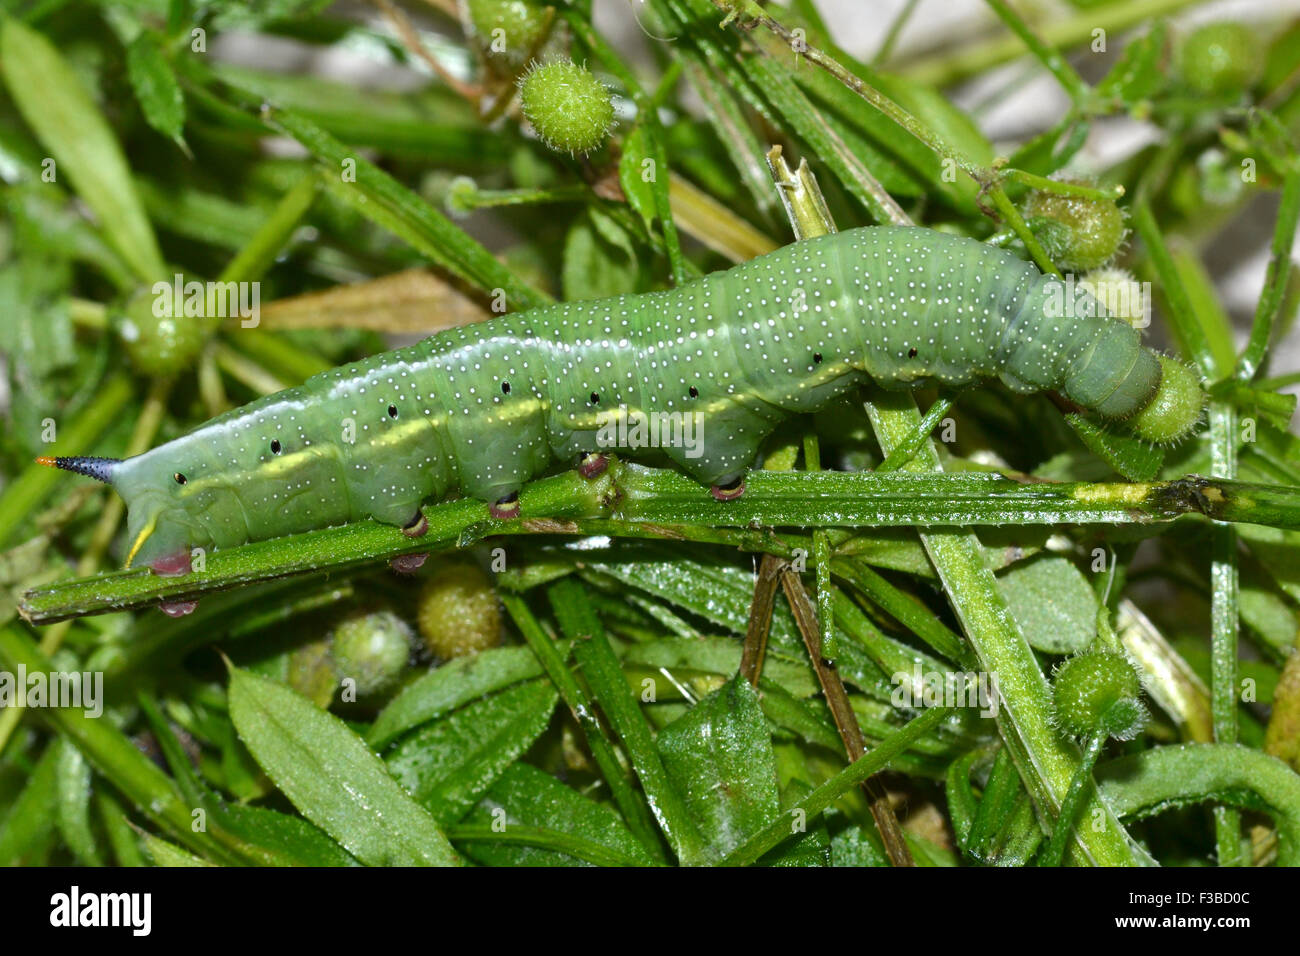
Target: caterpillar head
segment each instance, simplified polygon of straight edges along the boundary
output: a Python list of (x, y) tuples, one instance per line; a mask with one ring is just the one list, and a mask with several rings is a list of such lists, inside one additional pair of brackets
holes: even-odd
[(84, 475), (109, 484), (123, 497), (128, 509), (128, 532), (129, 550), (125, 566), (144, 564), (163, 576), (189, 573), (192, 548), (210, 546), (213, 537), (197, 516), (185, 493), (186, 476), (178, 471), (166, 472), (155, 453), (124, 459), (73, 457), (37, 458), (38, 463)]
[(1138, 436), (1152, 442), (1164, 445), (1176, 443), (1193, 431), (1200, 419), (1206, 402), (1206, 395), (1198, 377), (1192, 369), (1175, 360), (1158, 354), (1161, 373), (1160, 381), (1150, 401), (1126, 422), (1127, 427)]

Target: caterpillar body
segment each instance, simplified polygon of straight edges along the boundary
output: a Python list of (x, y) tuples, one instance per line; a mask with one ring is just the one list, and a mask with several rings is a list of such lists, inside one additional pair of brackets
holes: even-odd
[(660, 448), (689, 474), (716, 489), (738, 479), (777, 423), (794, 414), (813, 411), (866, 380), (901, 387), (933, 382), (956, 387), (995, 377), (1017, 392), (1056, 390), (1067, 399), (1156, 442), (1173, 441), (1194, 427), (1203, 403), (1202, 386), (1190, 370), (1143, 347), (1135, 329), (1098, 309), (1062, 307), (1062, 282), (1009, 253), (977, 241), (914, 227), (867, 227), (803, 241), (672, 290), (548, 306), (438, 333), (419, 343), (333, 370), (224, 414), (180, 438), (130, 459), (60, 458), (44, 462), (112, 483), (128, 504), (131, 556), (163, 573), (188, 570), (191, 547), (224, 547), (368, 517), (405, 527), (418, 517), (421, 504), (458, 491), (505, 508), (526, 480), (553, 465), (597, 450), (598, 431), (615, 415), (659, 413), (697, 414), (704, 436), (698, 446)]

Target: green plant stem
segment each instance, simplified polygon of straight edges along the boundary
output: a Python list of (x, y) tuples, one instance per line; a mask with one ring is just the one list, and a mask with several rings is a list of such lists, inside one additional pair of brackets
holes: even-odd
[[(604, 728), (597, 717), (593, 701), (559, 653), (554, 641), (544, 633), (524, 601), (517, 595), (501, 593), (501, 601), (536, 655), (584, 734), (593, 757), (610, 788), (611, 794), (623, 817), (648, 853), (655, 857), (661, 857), (662, 849), (645, 803), (633, 790)], [(572, 585), (562, 593), (572, 602), (585, 599), (580, 585), (570, 579), (555, 585)], [(586, 640), (589, 635), (569, 633), (570, 638)]]
[[(1221, 744), (1235, 744), (1238, 737), (1238, 677), (1240, 592), (1236, 530), (1232, 525), (1215, 523), (1211, 559), (1211, 701), (1214, 741)], [(1237, 472), (1237, 424), (1235, 410), (1224, 402), (1211, 402), (1209, 415), (1212, 468), (1214, 474), (1232, 478)], [(1218, 806), (1215, 810), (1216, 844), (1220, 865), (1235, 866), (1243, 863), (1240, 813), (1232, 808)]]
[(1063, 800), (1048, 844), (1037, 861), (1040, 866), (1055, 867), (1060, 865), (1078, 814), (1091, 780), (1093, 768), (1107, 739), (1106, 733), (1096, 733), (1087, 742), (1078, 767)]
[[(921, 541), (931, 559), (966, 636), (985, 671), (996, 676), (1002, 705), (997, 715), (998, 727), (1030, 794), (1042, 813), (1056, 816), (1078, 766), (1077, 751), (1065, 743), (1052, 723), (1051, 690), (1033, 653), (982, 558), (978, 541), (972, 533), (920, 533)], [(1097, 865), (1132, 865), (1133, 859), (1127, 834), (1113, 816), (1106, 811), (1101, 828), (1088, 827), (1076, 834), (1075, 845), (1083, 858)], [(917, 427), (920, 417), (911, 395), (893, 394), (868, 404), (868, 412), (882, 447), (887, 453)], [(912, 471), (936, 471), (941, 468), (933, 446), (928, 443), (907, 467)]]
[(1146, 246), (1147, 253), (1161, 282), (1161, 286), (1170, 306), (1169, 323), (1183, 348), (1207, 378), (1214, 381), (1224, 372), (1218, 366), (1204, 330), (1196, 320), (1194, 310), (1145, 195), (1140, 193), (1133, 203), (1133, 220), (1136, 230)]
[[(992, 200), (997, 211), (1021, 239), (1035, 261), (1044, 272), (1060, 274), (994, 175), (950, 145), (909, 112), (846, 68), (832, 56), (810, 45), (779, 21), (754, 4), (748, 4), (740, 16), (753, 20), (770, 32), (777, 43), (786, 45), (795, 56), (804, 58), (825, 71), (947, 162), (951, 162), (971, 177)], [(757, 78), (766, 92), (779, 90), (784, 77), (775, 69), (777, 49), (759, 39), (758, 44), (765, 57), (745, 59), (743, 64), (764, 71)], [(888, 205), (876, 211), (878, 221), (902, 224), (908, 221), (891, 198)], [(712, 0), (719, 7), (730, 8), (730, 0)], [(847, 184), (852, 182), (841, 173), (840, 177)], [(820, 115), (809, 106), (813, 117)]]
[(1113, 202), (1123, 197), (1125, 193), (1124, 187), (1118, 183), (1108, 187), (1093, 187), (1078, 183), (1055, 180), (1015, 168), (1005, 167), (1000, 171), (1005, 178), (1013, 179), (1037, 190), (1068, 196), (1075, 196), (1109, 202)]
[(1300, 384), (1300, 371), (1299, 371), (1258, 380), (1255, 384), (1259, 389), (1272, 391), (1279, 390), (1295, 385)]
[[(1039, 30), (1044, 42), (1056, 48), (1068, 48), (1090, 41), (1096, 29), (1104, 29), (1108, 35), (1116, 35), (1130, 27), (1192, 5), (1198, 0), (1118, 0), (1107, 5), (1080, 9), (1063, 18), (1046, 23)], [(1025, 49), (1021, 39), (1014, 36), (1002, 36), (955, 51), (948, 49), (926, 56), (911, 58), (908, 62), (897, 65), (897, 70), (910, 79), (925, 85), (940, 87), (951, 85), (1000, 64), (1024, 56)]]
[(941, 396), (930, 407), (915, 429), (902, 441), (894, 449), (874, 471), (878, 474), (894, 472), (902, 468), (912, 460), (933, 431), (952, 408), (952, 400), (946, 396)]
[(995, 13), (1019, 38), (1029, 50), (1057, 80), (1071, 98), (1077, 109), (1086, 105), (1091, 93), (1089, 87), (1059, 51), (1050, 46), (1003, 0), (985, 0)]
[(522, 205), (567, 202), (586, 202), (591, 195), (591, 190), (584, 185), (574, 185), (549, 188), (532, 188), (489, 190), (474, 189), (474, 193), (457, 198), (456, 207), (466, 211)]
[(901, 32), (911, 17), (920, 0), (908, 0), (891, 21), (889, 28), (880, 46), (872, 58), (872, 64), (878, 66), (886, 62), (892, 54), (894, 47)]
[(266, 221), (227, 265), (218, 278), (219, 282), (241, 281), (245, 282), (258, 280), (270, 269), (315, 201), (318, 190), (318, 178), (309, 171), (281, 198)]
[(1040, 269), (1046, 274), (1061, 275), (1059, 270), (1001, 186), (997, 185), (988, 190), (988, 194), (998, 212), (1015, 233)]
[[(523, 310), (548, 303), (550, 298), (519, 279), (486, 249), (419, 196), (299, 113), (271, 105), (263, 96), (225, 81), (225, 92), (231, 102), (272, 129), (296, 139), (313, 154), (333, 183), (361, 191), (374, 205), (396, 219), (425, 240), (418, 248), (441, 266), (484, 291), (502, 289), (513, 307)], [(190, 80), (197, 85), (221, 82), (191, 62), (189, 68)], [(365, 212), (368, 204), (360, 203)]]
[(1284, 299), (1293, 265), (1291, 255), (1300, 218), (1300, 162), (1291, 162), (1286, 175), (1271, 250), (1271, 258), (1266, 275), (1264, 287), (1259, 298), (1249, 340), (1238, 365), (1237, 376), (1248, 381), (1257, 374), (1264, 361), (1277, 317)]
[(680, 862), (691, 866), (707, 859), (707, 849), (683, 798), (669, 778), (649, 724), (628, 684), (626, 674), (598, 620), (594, 620), (574, 648), (574, 655), (593, 695), (620, 741), (640, 781), (652, 814)]
[[(204, 572), (167, 578), (140, 568), (63, 582), (26, 593), (18, 608), (27, 620), (40, 625), (81, 615), (148, 606), (161, 600), (181, 601), (259, 581), (348, 571), (404, 554), (448, 550), (501, 534), (609, 535), (740, 544), (789, 556), (793, 546), (809, 547), (810, 541), (781, 533), (776, 540), (759, 528), (963, 527), (1010, 524), (1155, 524), (1189, 513), (1300, 530), (1300, 496), (1294, 488), (1196, 477), (1156, 483), (1021, 483), (1000, 476), (977, 473), (937, 475), (822, 472), (794, 473), (750, 472), (743, 497), (719, 503), (703, 487), (674, 471), (613, 462), (604, 475), (591, 482), (570, 471), (528, 484), (521, 494), (522, 517), (503, 522), (489, 517), (487, 503), (464, 498), (426, 508), (431, 531), (416, 542), (396, 528), (366, 521), (211, 552)], [(915, 414), (895, 437), (906, 436), (921, 419)]]

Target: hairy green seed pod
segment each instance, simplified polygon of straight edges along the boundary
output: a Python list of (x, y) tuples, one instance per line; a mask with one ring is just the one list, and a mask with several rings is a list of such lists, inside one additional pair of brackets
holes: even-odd
[(1218, 22), (1203, 25), (1188, 35), (1181, 44), (1178, 57), (1180, 73), (1185, 83), (1198, 93), (1209, 95), (1223, 95), (1239, 93), (1251, 86), (1258, 77), (1264, 58), (1259, 40), (1250, 28), (1242, 24), (1231, 22)]
[(1065, 269), (1079, 271), (1097, 269), (1111, 260), (1121, 247), (1127, 233), (1122, 210), (1113, 201), (1035, 190), (1025, 200), (1023, 211), (1027, 218), (1045, 220), (1049, 228), (1040, 228), (1040, 239), (1052, 259)]
[(390, 689), (394, 686), (408, 662), (411, 649), (411, 630), (407, 624), (389, 610), (354, 614), (344, 619), (335, 629), (333, 636), (333, 654), (336, 673), (340, 680), (353, 679), (359, 696), (378, 694)]
[(553, 19), (552, 7), (531, 0), (464, 0), (464, 18), (490, 61), (500, 57), (510, 71), (521, 68), (543, 41)]
[(496, 646), (501, 643), (502, 623), (500, 607), (489, 577), (478, 565), (466, 560), (449, 560), (432, 569), (430, 578), (421, 590), (418, 600), (418, 630), (426, 645), (437, 657), (444, 660), (473, 654)]
[(520, 80), (521, 100), (524, 113), (542, 140), (550, 149), (577, 154), (590, 153), (604, 143), (611, 128), (614, 114), (610, 91), (587, 69), (570, 61), (558, 60), (534, 67)]
[(288, 685), (321, 707), (328, 707), (339, 684), (330, 640), (326, 636), (298, 646), (290, 654), (288, 664)]
[(1067, 660), (1058, 667), (1053, 677), (1053, 691), (1056, 719), (1063, 730), (1080, 737), (1091, 737), (1099, 733), (1122, 740), (1132, 739), (1146, 723), (1146, 711), (1140, 700), (1142, 685), (1138, 674), (1129, 660), (1121, 654), (1105, 652), (1087, 652)]
[(197, 357), (204, 340), (202, 318), (184, 315), (183, 307), (166, 304), (149, 290), (143, 289), (134, 295), (118, 318), (116, 327), (131, 362), (140, 373), (150, 376), (171, 375), (189, 368)]

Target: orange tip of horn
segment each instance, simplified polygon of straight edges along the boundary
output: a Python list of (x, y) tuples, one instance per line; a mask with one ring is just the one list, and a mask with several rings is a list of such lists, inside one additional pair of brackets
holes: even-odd
[(54, 457), (44, 456), (35, 458), (35, 463), (39, 465), (50, 467), (57, 467), (56, 460)]

